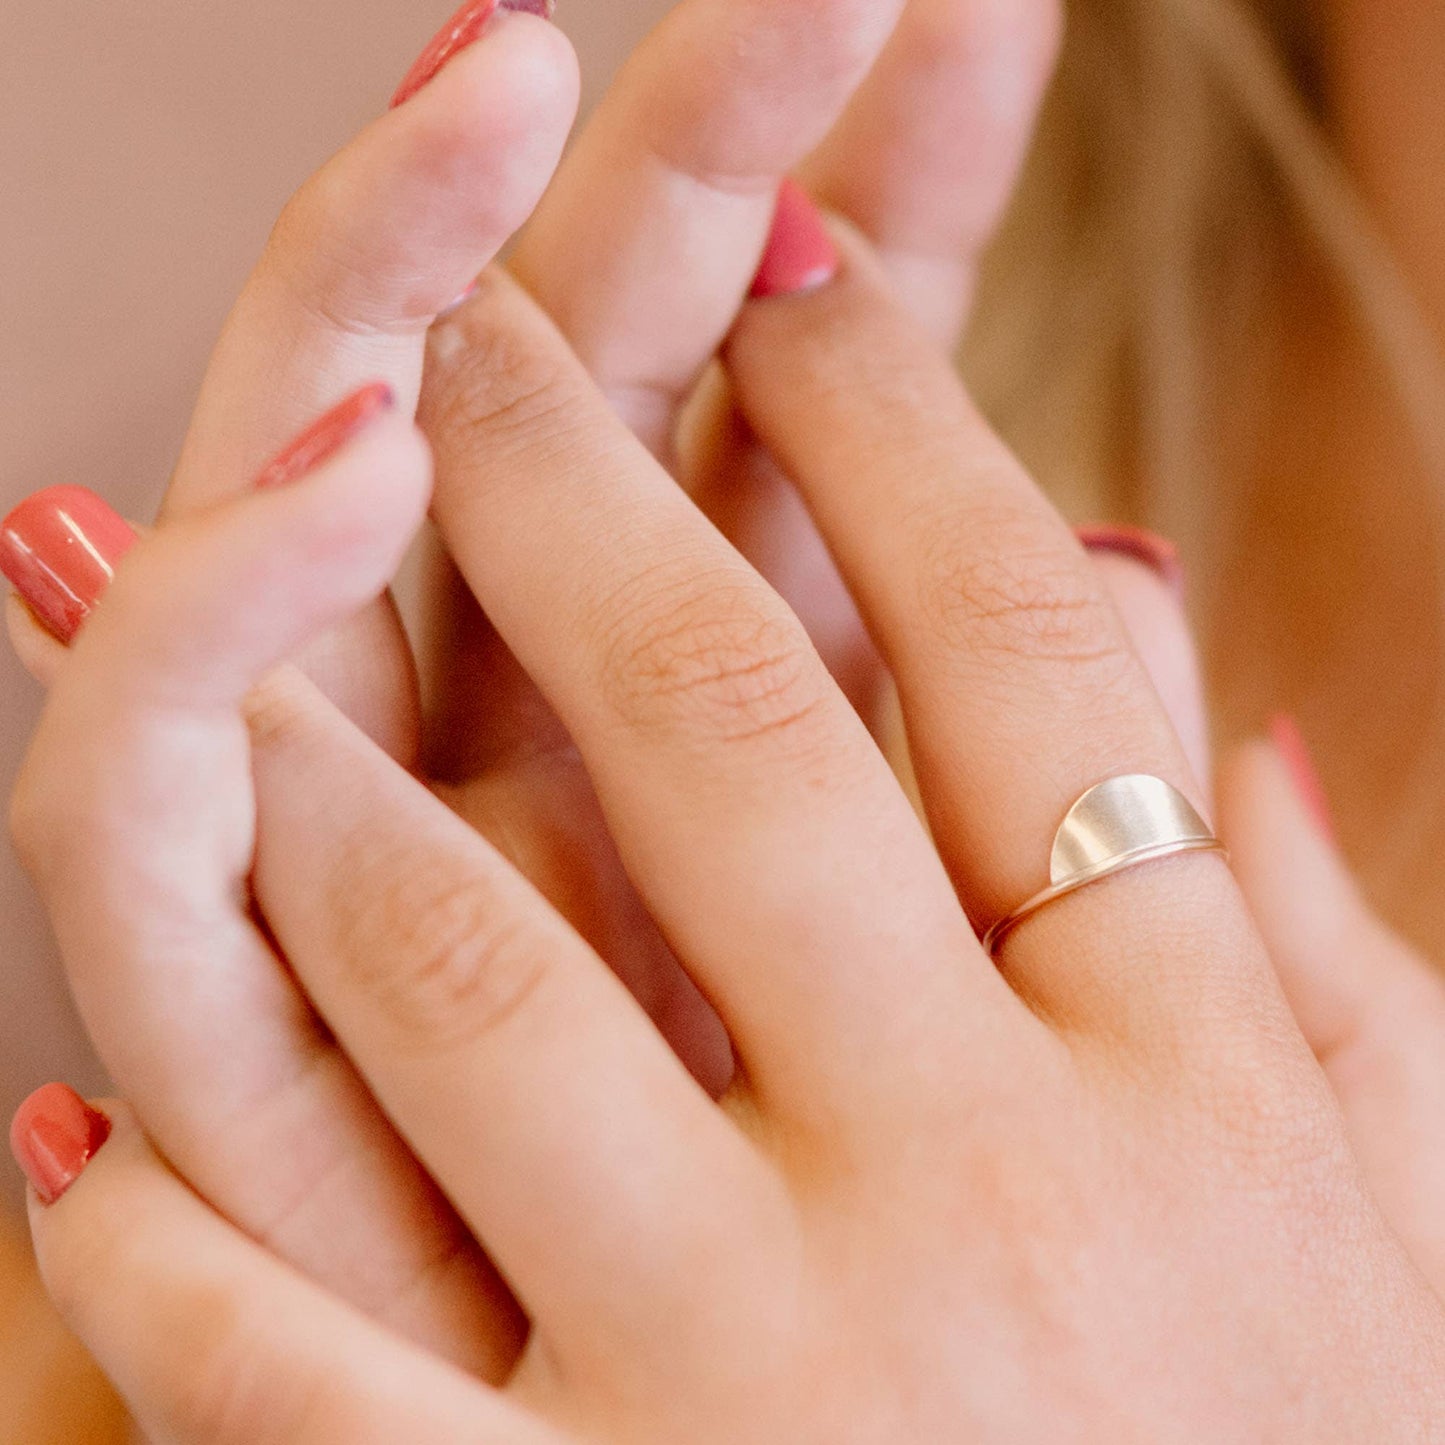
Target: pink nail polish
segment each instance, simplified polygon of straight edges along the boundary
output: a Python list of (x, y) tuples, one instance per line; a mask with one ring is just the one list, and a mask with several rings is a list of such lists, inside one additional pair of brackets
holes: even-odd
[(388, 384), (377, 382), (368, 385), (355, 392), (321, 418), (270, 462), (256, 479), (254, 485), (258, 490), (280, 487), (298, 480), (313, 470), (356, 436), (378, 415), (391, 410), (395, 404), (394, 394)]
[(1185, 575), (1178, 549), (1172, 541), (1144, 529), (1125, 525), (1104, 524), (1083, 526), (1076, 529), (1076, 537), (1089, 552), (1106, 552), (1127, 557), (1153, 570), (1182, 601), (1185, 591)]
[(394, 109), (403, 104), (428, 84), (458, 52), (476, 42), (498, 9), (527, 13), (550, 19), (554, 9), (553, 0), (467, 0), (430, 42), (407, 74), (390, 102), (390, 108)]
[(785, 179), (780, 187), (771, 233), (750, 293), (753, 299), (791, 295), (818, 288), (832, 279), (837, 272), (839, 257), (821, 215), (806, 191), (792, 179)]
[(88, 1163), (109, 1137), (112, 1123), (105, 1115), (92, 1108), (67, 1086), (56, 1082), (39, 1089), (22, 1103), (11, 1124), (10, 1137), (11, 1152), (42, 1202), (48, 1206), (56, 1203), (79, 1177)]
[(1270, 719), (1268, 731), (1273, 744), (1288, 770), (1300, 798), (1324, 837), (1333, 844), (1338, 841), (1331, 805), (1311, 752), (1296, 719), (1289, 714), (1279, 714)]
[(137, 539), (135, 531), (98, 495), (79, 486), (61, 485), (45, 489), (22, 501), (0, 525), (0, 568), (40, 622), (62, 642), (69, 643), (113, 580), (115, 567)]

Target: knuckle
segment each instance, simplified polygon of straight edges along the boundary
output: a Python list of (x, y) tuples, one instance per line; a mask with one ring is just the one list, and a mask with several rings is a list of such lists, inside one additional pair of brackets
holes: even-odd
[(537, 320), (523, 315), (510, 283), (493, 271), (478, 280), (478, 293), (468, 306), (433, 331), (431, 343), (432, 383), (423, 399), (420, 419), (424, 428), (475, 451), (473, 443), (482, 442), (489, 451), (513, 451), (533, 446), (544, 437), (550, 451), (564, 450), (584, 409), (587, 385), (568, 356), (543, 335)]
[(477, 877), (425, 878), (408, 868), (381, 889), (372, 902), (358, 910), (353, 902), (339, 914), (356, 920), (348, 924), (340, 946), (348, 981), (364, 994), (403, 1046), (427, 1051), (472, 1043), (502, 1030), (539, 993), (551, 969), (543, 940), (510, 903)]
[(263, 1321), (250, 1318), (251, 1311), (238, 1303), (232, 1290), (220, 1284), (195, 1288), (175, 1309), (172, 1338), (185, 1340), (184, 1368), (177, 1371), (173, 1396), (165, 1412), (168, 1425), (179, 1440), (205, 1440), (216, 1445), (274, 1445), (297, 1438), (297, 1429), (311, 1412), (310, 1403), (319, 1380), (302, 1372), (277, 1370), (270, 1346), (271, 1334)]
[(170, 1435), (179, 1440), (207, 1441), (209, 1445), (276, 1445), (312, 1438), (343, 1438), (333, 1432), (353, 1415), (347, 1382), (301, 1358), (277, 1358), (275, 1319), (252, 1300), (239, 1298), (233, 1284), (220, 1281), (195, 1286), (173, 1304), (166, 1337), (187, 1342), (161, 1412)]
[(315, 732), (314, 694), (312, 686), (298, 669), (285, 665), (274, 669), (254, 685), (243, 700), (242, 711), (254, 749), (272, 752), (285, 752), (293, 745), (303, 746), (313, 739)]
[[(257, 275), (278, 282), (287, 301), (297, 306), (303, 314), (338, 334), (365, 337), (393, 328), (382, 304), (387, 290), (377, 272), (376, 260), (355, 244), (344, 223), (349, 210), (345, 184), (330, 167), (310, 178), (285, 204), (272, 229)], [(416, 317), (418, 330), (426, 318)]]
[[(112, 1313), (120, 1301), (130, 1300), (150, 1321), (146, 1350), (157, 1363), (150, 1385), (151, 1408), (177, 1439), (214, 1441), (216, 1445), (274, 1445), (297, 1438), (296, 1428), (308, 1414), (317, 1379), (303, 1371), (279, 1370), (271, 1345), (275, 1325), (236, 1293), (233, 1282), (203, 1275), (179, 1280), (163, 1261), (168, 1243), (145, 1220), (87, 1212), (83, 1226), (58, 1229), (40, 1243), (40, 1262), (46, 1289), (61, 1316), (78, 1331), (106, 1333), (115, 1328)], [(168, 1351), (162, 1373), (156, 1354), (162, 1340), (185, 1340), (184, 1352)]]
[(1106, 594), (1065, 549), (1041, 545), (1037, 537), (1011, 538), (1009, 525), (997, 526), (965, 509), (948, 520), (921, 528), (921, 611), (941, 643), (954, 653), (986, 662), (1024, 662), (1068, 669), (1087, 669), (1093, 677), (1132, 666), (1132, 655)]
[(827, 696), (822, 666), (797, 621), (759, 595), (757, 587), (734, 577), (709, 585), (693, 572), (670, 583), (651, 587), (645, 604), (617, 610), (621, 618), (602, 647), (604, 679), (615, 707), (630, 725), (646, 728), (701, 730), (708, 744), (765, 740), (779, 742), (810, 735)]
[(1256, 1196), (1305, 1201), (1349, 1172), (1348, 1151), (1339, 1111), (1324, 1080), (1296, 1040), (1288, 1037), (1291, 1025), (1286, 1017), (1260, 1018), (1215, 1040), (1215, 1067), (1199, 1080), (1193, 1103), (1198, 1135), (1205, 1146), (1203, 1153), (1223, 1179)]

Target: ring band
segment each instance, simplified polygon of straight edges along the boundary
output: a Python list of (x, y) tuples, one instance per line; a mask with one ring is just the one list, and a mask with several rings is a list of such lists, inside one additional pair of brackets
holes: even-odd
[(1168, 782), (1152, 775), (1136, 774), (1112, 778), (1089, 789), (1070, 808), (1055, 835), (1050, 863), (1050, 885), (989, 928), (982, 938), (983, 948), (993, 957), (1003, 939), (1018, 925), (1045, 906), (1077, 890), (1142, 863), (1187, 852), (1227, 852), (1190, 802)]

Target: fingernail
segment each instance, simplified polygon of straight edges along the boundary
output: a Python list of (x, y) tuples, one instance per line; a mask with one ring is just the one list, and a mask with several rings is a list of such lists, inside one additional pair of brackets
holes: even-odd
[(1167, 539), (1144, 529), (1125, 525), (1104, 524), (1084, 526), (1076, 529), (1076, 537), (1089, 552), (1105, 552), (1128, 557), (1153, 570), (1182, 601), (1186, 590), (1186, 577), (1177, 546)]
[(1289, 714), (1278, 714), (1269, 721), (1269, 735), (1278, 753), (1288, 769), (1298, 795), (1324, 837), (1332, 843), (1338, 842), (1331, 804), (1307, 743), (1296, 719)]
[(392, 109), (402, 105), (430, 82), (458, 52), (477, 41), (497, 9), (534, 14), (550, 20), (554, 7), (553, 0), (468, 0), (465, 4), (451, 17), (423, 51), (397, 90), (390, 103)]
[(820, 213), (805, 190), (793, 180), (785, 179), (780, 188), (771, 233), (750, 293), (753, 299), (792, 295), (820, 287), (833, 279), (840, 260)]
[(54, 1083), (41, 1088), (23, 1102), (13, 1118), (9, 1140), (13, 1155), (43, 1204), (52, 1205), (63, 1196), (111, 1134), (111, 1121), (64, 1084)]
[(113, 580), (116, 565), (137, 539), (136, 533), (100, 496), (80, 486), (60, 485), (42, 490), (20, 503), (0, 525), (0, 568), (40, 622), (62, 642), (69, 643)]
[(356, 436), (380, 414), (391, 410), (395, 404), (394, 394), (388, 384), (377, 382), (368, 385), (355, 392), (317, 421), (266, 466), (253, 484), (258, 490), (283, 486), (298, 480), (309, 473)]

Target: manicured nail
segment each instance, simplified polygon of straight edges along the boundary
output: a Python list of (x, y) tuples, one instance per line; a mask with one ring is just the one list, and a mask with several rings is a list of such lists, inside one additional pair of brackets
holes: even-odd
[(780, 188), (771, 234), (750, 292), (752, 299), (791, 295), (818, 288), (831, 280), (838, 270), (839, 257), (821, 215), (806, 191), (792, 179), (785, 179)]
[(69, 643), (113, 580), (115, 566), (137, 539), (137, 534), (102, 498), (85, 488), (60, 484), (37, 493), (20, 503), (0, 525), (0, 568), (40, 622), (62, 642)]
[(1105, 552), (1125, 556), (1153, 570), (1182, 601), (1185, 593), (1186, 579), (1178, 549), (1172, 541), (1144, 529), (1125, 525), (1104, 524), (1084, 526), (1076, 529), (1076, 535), (1085, 549), (1091, 552)]
[(23, 1102), (13, 1118), (10, 1134), (11, 1152), (43, 1204), (52, 1205), (67, 1191), (111, 1134), (111, 1120), (90, 1106), (66, 1085), (57, 1083), (42, 1087)]
[(257, 478), (254, 485), (258, 489), (276, 488), (297, 481), (309, 473), (356, 436), (380, 414), (391, 410), (395, 404), (394, 394), (386, 383), (371, 383), (355, 392), (321, 418), (270, 462)]
[(1331, 804), (1307, 743), (1296, 719), (1289, 714), (1278, 714), (1269, 721), (1269, 734), (1274, 746), (1288, 769), (1298, 795), (1324, 837), (1332, 843), (1338, 842)]
[(407, 74), (389, 104), (393, 109), (403, 104), (429, 83), (458, 52), (476, 42), (498, 9), (528, 13), (550, 19), (554, 8), (553, 0), (467, 0), (435, 36)]

